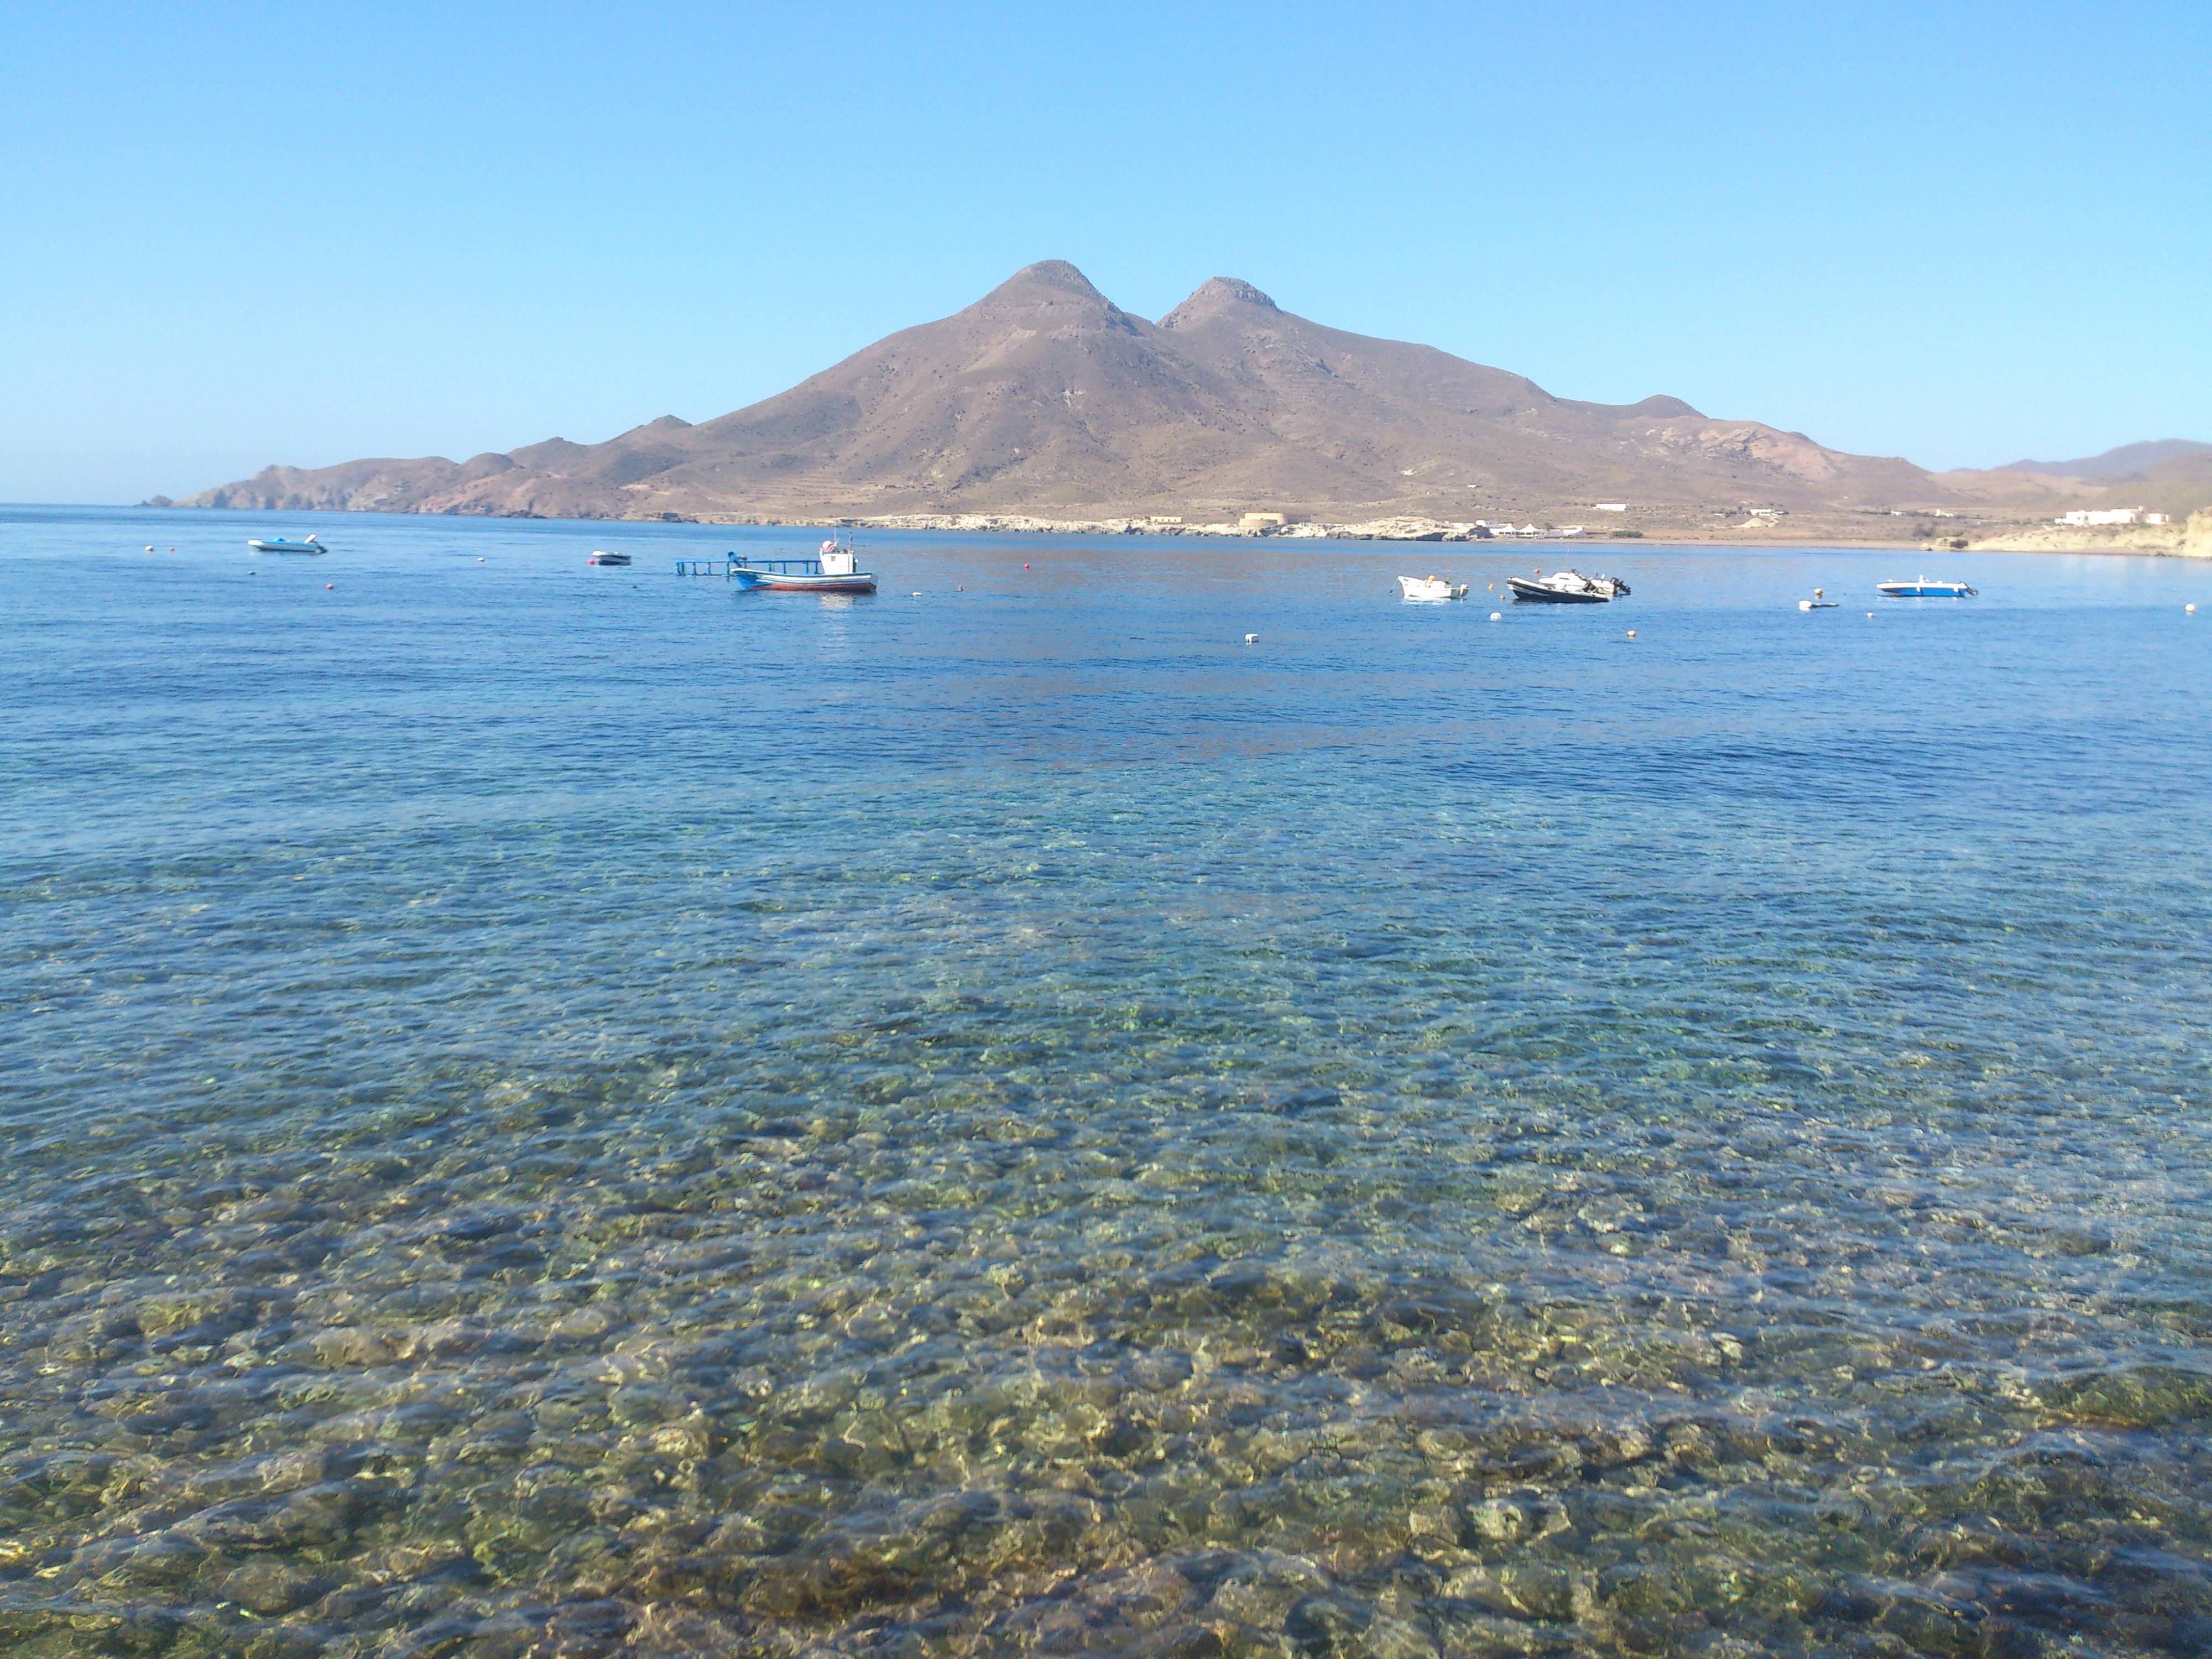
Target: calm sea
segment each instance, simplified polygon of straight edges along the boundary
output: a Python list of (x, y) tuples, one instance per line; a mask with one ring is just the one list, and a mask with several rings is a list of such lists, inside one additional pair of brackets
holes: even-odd
[[(810, 547), (804, 531), (14, 508), (0, 521), (0, 1647), (11, 1655), (1161, 1654), (2186, 1655), (2212, 1650), (2212, 565), (2142, 559), (1579, 548), (1635, 587), (1611, 607), (1516, 609), (1489, 592), (1562, 549), (864, 536), (878, 599), (747, 595), (672, 574), (678, 556)], [(1925, 573), (1975, 582), (1971, 602), (1880, 602), (1875, 580)], [(1437, 570), (1474, 584), (1469, 604), (1405, 605), (1392, 578)], [(245, 538), (313, 529), (330, 557), (255, 560)]]

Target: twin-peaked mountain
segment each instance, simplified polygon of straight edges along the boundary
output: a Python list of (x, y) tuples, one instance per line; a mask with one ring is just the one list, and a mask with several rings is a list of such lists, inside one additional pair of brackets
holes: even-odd
[(794, 519), (939, 513), (1024, 513), (1057, 517), (1285, 510), (1324, 515), (1405, 511), (1463, 520), (1496, 512), (1573, 511), (1601, 500), (1698, 509), (1760, 503), (1806, 511), (1972, 500), (2058, 488), (2018, 473), (1933, 476), (1900, 459), (1855, 457), (1755, 422), (1709, 419), (1672, 397), (1616, 406), (1557, 398), (1523, 377), (1425, 347), (1334, 331), (1285, 312), (1249, 283), (1217, 277), (1155, 324), (1116, 307), (1068, 263), (1032, 264), (958, 314), (894, 334), (780, 395), (697, 426), (668, 416), (593, 446), (558, 440), (467, 460), (366, 460), (308, 471), (277, 466), (185, 504), (580, 517)]

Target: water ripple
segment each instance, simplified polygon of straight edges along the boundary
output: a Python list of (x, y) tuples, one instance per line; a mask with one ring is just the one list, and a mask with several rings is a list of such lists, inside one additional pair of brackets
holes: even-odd
[[(2178, 623), (2186, 573), (2136, 561), (1981, 561), (1978, 606), (1803, 621), (1790, 598), (1873, 580), (1867, 555), (1639, 555), (1633, 649), (1609, 619), (1409, 611), (1386, 601), (1390, 555), (884, 543), (929, 600), (824, 609), (580, 570), (611, 527), (350, 520), (339, 556), (248, 580), (228, 519), (83, 513), (0, 523), (12, 815), (0, 871), (11, 1018), (0, 1027), (0, 1629), (11, 1652), (287, 1655), (1243, 1653), (2187, 1654), (2212, 1646), (2212, 1140), (2207, 1121), (2212, 804), (2197, 775), (2205, 646)], [(204, 542), (149, 562), (116, 550), (155, 536)], [(641, 530), (687, 551), (729, 531)]]

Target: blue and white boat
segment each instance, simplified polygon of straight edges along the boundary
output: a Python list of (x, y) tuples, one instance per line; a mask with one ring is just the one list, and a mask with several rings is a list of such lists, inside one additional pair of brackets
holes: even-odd
[(720, 559), (678, 559), (675, 567), (678, 576), (723, 576), (744, 591), (808, 592), (838, 594), (874, 593), (878, 581), (875, 574), (859, 570), (857, 555), (850, 544), (833, 540), (824, 541), (815, 557), (769, 558), (729, 552)]
[(280, 538), (251, 539), (248, 544), (250, 550), (258, 553), (304, 555), (321, 555), (330, 550), (319, 542), (317, 534), (311, 533), (301, 541), (296, 542)]
[(1932, 580), (1923, 577), (1908, 581), (1899, 580), (1884, 581), (1877, 584), (1878, 592), (1885, 597), (1908, 598), (1945, 598), (1956, 599), (1976, 596), (1977, 590), (1962, 581)]
[(726, 574), (745, 590), (846, 593), (872, 593), (877, 591), (877, 576), (857, 569), (857, 555), (850, 544), (831, 540), (823, 541), (815, 558), (780, 560), (760, 558), (740, 559), (732, 554)]

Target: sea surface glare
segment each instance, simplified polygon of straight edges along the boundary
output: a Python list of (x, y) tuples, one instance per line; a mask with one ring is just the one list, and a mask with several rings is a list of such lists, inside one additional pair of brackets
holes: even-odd
[[(1635, 587), (1608, 608), (1500, 607), (1488, 585), (1570, 556), (1539, 548), (862, 537), (881, 598), (746, 595), (671, 574), (678, 556), (809, 550), (818, 532), (444, 520), (8, 509), (0, 527), (0, 1653), (192, 1656), (1282, 1655), (2142, 1656), (2212, 1652), (2212, 567), (2179, 560), (1577, 549)], [(1880, 601), (1874, 582), (1926, 573), (1974, 581), (1973, 601)], [(1406, 605), (1393, 579), (1433, 570), (1474, 584), (1467, 604)], [(254, 559), (246, 538), (313, 530), (331, 556)]]

